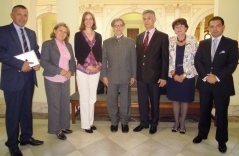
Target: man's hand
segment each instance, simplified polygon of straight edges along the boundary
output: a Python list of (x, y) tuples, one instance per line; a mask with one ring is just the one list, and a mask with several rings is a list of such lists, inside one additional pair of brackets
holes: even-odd
[(40, 68), (40, 64), (37, 65), (32, 68), (36, 71), (38, 71)]
[(30, 64), (33, 64), (33, 62), (29, 62), (25, 61), (21, 69), (22, 72), (28, 72), (32, 70), (32, 67), (31, 69)]
[(106, 86), (108, 87), (108, 78), (107, 77), (103, 77), (103, 81)]
[(160, 87), (164, 87), (166, 85), (167, 81), (168, 80), (160, 79), (158, 80), (159, 86)]
[(217, 79), (215, 75), (213, 74), (207, 74), (206, 81), (211, 84), (215, 84), (217, 81)]

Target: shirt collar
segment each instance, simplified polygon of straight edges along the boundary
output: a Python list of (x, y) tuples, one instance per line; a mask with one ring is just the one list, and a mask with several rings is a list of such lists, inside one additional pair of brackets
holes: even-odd
[(155, 28), (153, 28), (149, 30), (146, 30), (146, 32), (150, 32), (150, 34), (153, 34), (155, 32)]
[(218, 44), (222, 37), (222, 35), (218, 36), (220, 37), (214, 38), (212, 35), (212, 41), (215, 39), (217, 39)]
[(123, 34), (122, 34), (119, 36), (114, 35), (115, 39), (119, 39), (123, 37)]
[(20, 31), (21, 28), (24, 30), (25, 27), (20, 27), (13, 22), (13, 24), (15, 28), (19, 33)]

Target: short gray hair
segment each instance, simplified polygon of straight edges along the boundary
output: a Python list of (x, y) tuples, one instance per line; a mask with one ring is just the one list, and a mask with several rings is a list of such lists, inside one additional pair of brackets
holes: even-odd
[(125, 23), (123, 19), (121, 18), (117, 18), (113, 19), (113, 21), (111, 23), (111, 28), (112, 26), (113, 28), (116, 21), (121, 21), (124, 27), (125, 25)]
[(148, 13), (152, 14), (156, 19), (156, 17), (155, 12), (152, 10), (147, 10), (143, 11), (142, 15), (144, 15)]

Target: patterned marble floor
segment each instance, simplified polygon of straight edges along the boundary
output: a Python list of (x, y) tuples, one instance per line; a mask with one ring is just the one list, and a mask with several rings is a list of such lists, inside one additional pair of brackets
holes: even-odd
[[(133, 132), (133, 128), (140, 124), (137, 122), (130, 122), (129, 125), (130, 129), (129, 133), (122, 133), (120, 128), (115, 134), (109, 131), (110, 121), (95, 121), (95, 126), (97, 126), (97, 130), (93, 134), (89, 134), (80, 129), (80, 121), (77, 121), (76, 124), (71, 125), (71, 129), (75, 132), (67, 135), (67, 140), (63, 141), (59, 140), (56, 136), (47, 133), (47, 119), (34, 119), (34, 137), (45, 141), (44, 145), (35, 147), (30, 145), (26, 146), (19, 146), (24, 156), (207, 156), (209, 155), (214, 156), (221, 155), (217, 149), (217, 143), (214, 138), (215, 134), (215, 127), (212, 125), (209, 137), (201, 143), (196, 145), (192, 143), (192, 139), (197, 135), (197, 123), (193, 122), (186, 122), (187, 131), (185, 135), (178, 133), (172, 133), (170, 129), (174, 123), (170, 122), (159, 122), (158, 131), (155, 135), (150, 135), (148, 129), (137, 133)], [(239, 155), (239, 126), (238, 121), (230, 121), (229, 126), (229, 140), (227, 144), (228, 148), (227, 153), (222, 155), (230, 156), (235, 156)], [(8, 148), (4, 144), (6, 140), (5, 119), (0, 117), (0, 156), (9, 156)]]

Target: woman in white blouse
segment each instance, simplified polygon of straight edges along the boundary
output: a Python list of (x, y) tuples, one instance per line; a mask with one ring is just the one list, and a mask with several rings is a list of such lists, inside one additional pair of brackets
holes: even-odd
[(167, 90), (167, 98), (173, 101), (173, 110), (175, 119), (175, 123), (172, 129), (172, 132), (176, 132), (178, 131), (182, 134), (186, 134), (185, 122), (186, 114), (187, 116), (188, 104), (194, 100), (195, 82), (195, 77), (197, 74), (194, 64), (194, 58), (197, 48), (197, 41), (194, 36), (186, 35), (186, 32), (188, 28), (187, 21), (183, 18), (179, 18), (172, 23), (172, 27), (175, 32), (176, 36), (170, 37), (169, 42), (169, 68)]

